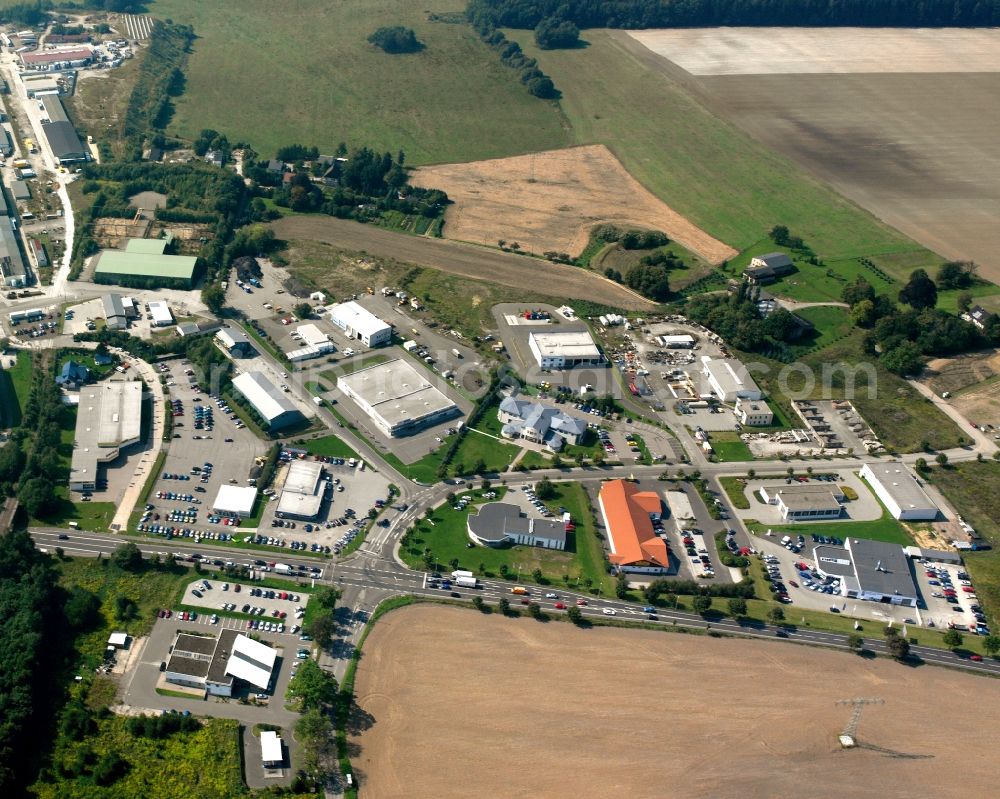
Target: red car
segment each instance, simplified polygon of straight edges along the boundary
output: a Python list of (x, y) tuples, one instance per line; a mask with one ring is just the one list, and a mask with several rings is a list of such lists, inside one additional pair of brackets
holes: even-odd
[(579, 606), (583, 606), (587, 605), (587, 601), (584, 599), (577, 599), (575, 603)]
[(974, 593), (974, 589), (972, 587), (968, 586), (962, 586), (962, 591), (966, 593)]
[(524, 605), (530, 605), (531, 601), (529, 598), (525, 597), (520, 600), (520, 603)]
[(557, 609), (561, 610), (566, 609), (567, 606), (562, 602), (556, 602), (554, 606), (556, 610)]
[(982, 656), (977, 654), (971, 654), (973, 655), (969, 655), (968, 659), (975, 662), (982, 662), (983, 660)]
[(168, 609), (166, 610), (165, 611), (165, 618), (169, 618), (168, 619), (172, 617), (172, 610)]

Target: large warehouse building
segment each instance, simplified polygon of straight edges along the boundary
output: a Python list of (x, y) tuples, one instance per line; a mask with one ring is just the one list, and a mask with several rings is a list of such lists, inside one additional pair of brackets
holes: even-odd
[(777, 506), (783, 520), (790, 521), (810, 521), (839, 519), (843, 509), (841, 502), (846, 499), (842, 491), (834, 484), (821, 485), (815, 484), (781, 483), (774, 485), (765, 485), (760, 488), (762, 498), (770, 504)]
[(250, 404), (270, 430), (278, 430), (300, 422), (304, 417), (294, 403), (277, 388), (260, 372), (248, 372), (240, 375), (232, 381), (233, 386)]
[(97, 258), (94, 276), (94, 283), (116, 284), (138, 288), (160, 286), (187, 289), (192, 288), (197, 264), (197, 257), (165, 254), (168, 239), (129, 239), (124, 250), (103, 250)]
[(0, 216), (0, 285), (6, 288), (21, 288), (27, 284), (27, 275), (25, 265), (13, 226), (13, 220), (8, 220)]
[(65, 111), (61, 100), (58, 94), (48, 94), (41, 97), (46, 116), (49, 121), (42, 124), (42, 129), (55, 158), (60, 164), (71, 163), (89, 160), (90, 156), (88, 149), (82, 143), (76, 130)]
[(329, 483), (324, 479), (322, 464), (316, 461), (292, 460), (289, 465), (276, 513), (279, 518), (293, 518), (307, 520), (313, 520), (319, 516)]
[(457, 405), (433, 385), (406, 360), (396, 359), (338, 377), (338, 388), (347, 396), (351, 398), (386, 436), (396, 437), (412, 434), (422, 428), (462, 413)]
[(931, 521), (937, 519), (939, 509), (919, 484), (911, 471), (900, 461), (885, 463), (865, 464), (859, 474), (866, 481), (894, 518), (898, 520)]
[(861, 539), (848, 538), (843, 547), (823, 545), (813, 548), (818, 571), (824, 575), (839, 578), (841, 582), (841, 595), (848, 598), (915, 607), (918, 601), (918, 592), (910, 569), (910, 565), (902, 547), (897, 544)]
[(533, 332), (529, 334), (529, 347), (540, 368), (561, 369), (589, 365), (593, 366), (605, 364), (604, 358), (588, 331), (568, 331), (566, 332)]
[(246, 518), (252, 515), (257, 495), (257, 488), (250, 486), (223, 485), (219, 489), (215, 500), (212, 506), (212, 510), (219, 515), (237, 518)]
[(641, 492), (634, 483), (624, 480), (611, 480), (603, 483), (599, 493), (598, 500), (610, 550), (609, 561), (618, 571), (651, 574), (663, 574), (670, 570), (669, 553), (666, 541), (656, 535), (651, 520), (661, 518), (662, 506), (660, 497), (654, 492)]
[(721, 402), (728, 403), (735, 403), (737, 399), (750, 400), (762, 400), (764, 395), (748, 372), (744, 364), (737, 360), (728, 358), (716, 359), (705, 356), (702, 359), (704, 377), (707, 381), (712, 393), (716, 395)]
[(74, 445), (71, 461), (69, 483), (71, 491), (82, 492), (96, 490), (98, 476), (98, 465), (115, 459), (123, 448), (140, 440), (142, 383), (138, 381), (113, 380), (81, 388)]
[(359, 340), (367, 346), (372, 347), (382, 346), (391, 342), (392, 332), (391, 326), (354, 301), (334, 305), (329, 312), (330, 320), (350, 338)]

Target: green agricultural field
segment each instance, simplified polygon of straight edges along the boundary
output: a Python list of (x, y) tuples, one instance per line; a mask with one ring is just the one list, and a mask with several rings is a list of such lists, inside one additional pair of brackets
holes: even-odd
[(557, 497), (545, 504), (554, 509), (563, 506), (572, 514), (576, 527), (575, 533), (569, 537), (569, 551), (562, 552), (535, 547), (517, 546), (506, 548), (466, 547), (469, 542), (466, 526), (468, 513), (482, 502), (480, 489), (470, 493), (477, 499), (466, 511), (457, 511), (447, 504), (435, 510), (430, 519), (422, 519), (404, 539), (400, 552), (404, 561), (414, 568), (426, 569), (422, 553), (428, 548), (438, 566), (450, 570), (452, 558), (458, 560), (459, 567), (471, 570), (482, 576), (493, 577), (499, 575), (501, 565), (505, 565), (512, 580), (520, 572), (521, 582), (533, 583), (532, 572), (537, 568), (542, 571), (544, 584), (565, 586), (563, 575), (569, 576), (569, 585), (599, 589), (607, 594), (613, 590), (613, 582), (606, 572), (601, 544), (594, 532), (589, 504), (585, 490), (577, 483), (556, 483)]
[(1000, 523), (997, 518), (997, 498), (1000, 494), (1000, 464), (968, 462), (951, 465), (944, 469), (936, 467), (931, 470), (929, 478), (963, 517), (992, 548), (984, 551), (963, 553), (963, 558), (982, 604), (994, 625), (1000, 620)]
[[(178, 100), (170, 130), (192, 140), (204, 127), (224, 131), (231, 141), (247, 141), (260, 153), (269, 157), (281, 145), (293, 143), (315, 144), (324, 152), (332, 152), (339, 142), (391, 151), (404, 150), (409, 164), (475, 160), (566, 146), (569, 140), (556, 105), (533, 97), (519, 81), (517, 72), (504, 66), (468, 25), (430, 21), (428, 8), (438, 15), (463, 12), (465, 0), (446, 0), (429, 7), (400, 0), (365, 0), (364, 4), (303, 0), (284, 10), (265, 0), (247, 0), (237, 5), (189, 0), (158, 0), (148, 5), (151, 15), (193, 25), (197, 38), (189, 62), (185, 92)], [(366, 42), (368, 35), (383, 24), (411, 26), (427, 48), (418, 54), (387, 55)]]
[(572, 127), (574, 144), (604, 143), (615, 153), (629, 172), (670, 206), (724, 242), (741, 250), (757, 242), (776, 223), (784, 224), (811, 245), (822, 258), (831, 259), (919, 249), (912, 241), (886, 226), (786, 160), (703, 108), (662, 67), (662, 61), (620, 31), (586, 30), (583, 36), (589, 46), (575, 50), (539, 51), (526, 31), (506, 32), (549, 74), (563, 94), (561, 107)]

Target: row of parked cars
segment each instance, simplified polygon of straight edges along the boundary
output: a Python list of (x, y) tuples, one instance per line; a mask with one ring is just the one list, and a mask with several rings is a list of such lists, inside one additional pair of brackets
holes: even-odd
[[(990, 630), (987, 618), (978, 602), (969, 574), (961, 570), (956, 576), (959, 581), (959, 588), (971, 601), (969, 610), (975, 621), (969, 624), (949, 622), (948, 627), (983, 635), (990, 635)], [(937, 598), (944, 598), (952, 607), (953, 611), (961, 613), (965, 612), (958, 599), (958, 592), (955, 588), (954, 583), (949, 572), (946, 568), (925, 563), (925, 574), (928, 578), (928, 584), (938, 589), (931, 594)]]
[(779, 601), (786, 604), (791, 603), (791, 599), (788, 593), (787, 588), (782, 578), (780, 567), (780, 561), (776, 556), (768, 554), (764, 556), (765, 566), (771, 589), (774, 591)]

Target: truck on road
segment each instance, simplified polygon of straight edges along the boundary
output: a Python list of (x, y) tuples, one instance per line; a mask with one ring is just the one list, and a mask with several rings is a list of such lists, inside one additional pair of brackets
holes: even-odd
[(478, 582), (477, 578), (469, 576), (459, 576), (455, 578), (455, 584), (457, 587), (474, 588), (478, 588)]
[(291, 567), (287, 564), (279, 563), (275, 563), (273, 569), (275, 573), (288, 574), (292, 571)]
[(453, 579), (457, 579), (461, 577), (473, 577), (474, 573), (469, 570), (456, 570), (450, 573)]
[(519, 586), (514, 586), (516, 587), (511, 588), (511, 593), (517, 595), (527, 595), (531, 592), (529, 590), (523, 587)]

